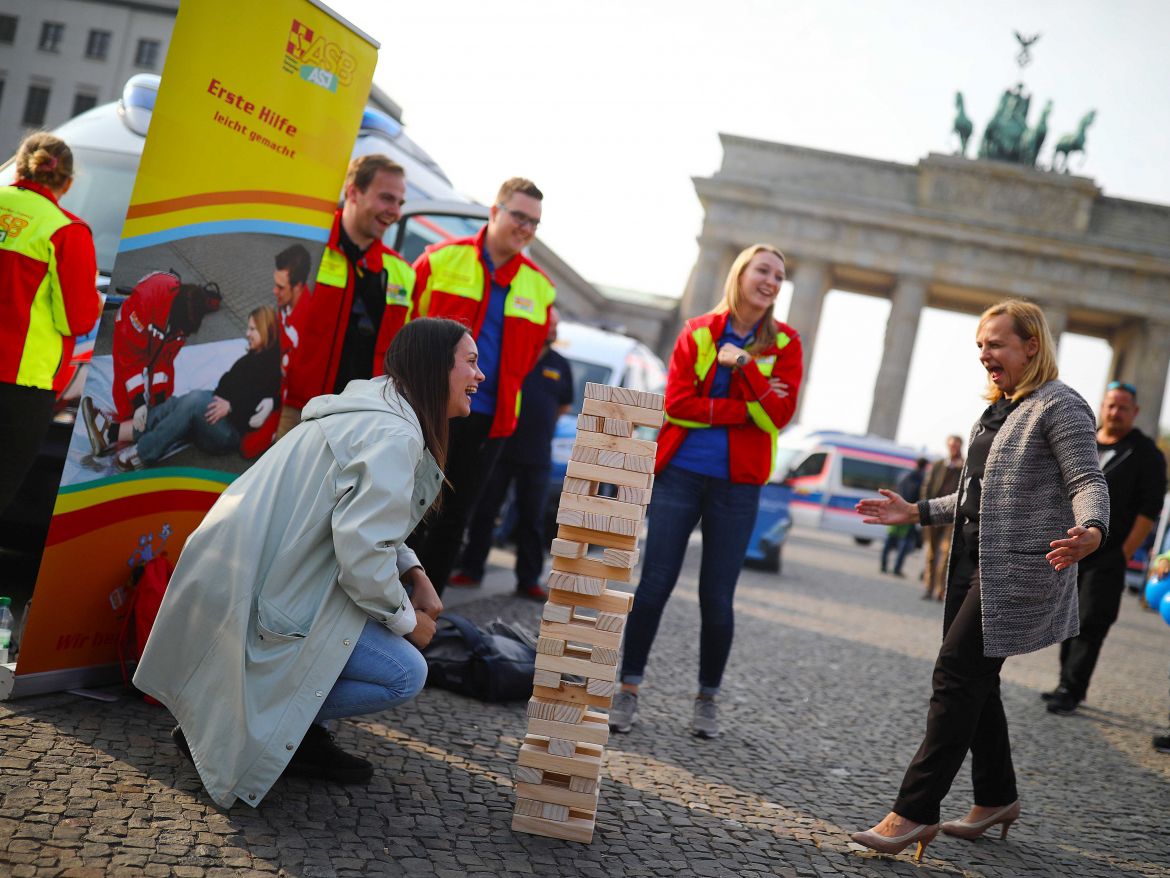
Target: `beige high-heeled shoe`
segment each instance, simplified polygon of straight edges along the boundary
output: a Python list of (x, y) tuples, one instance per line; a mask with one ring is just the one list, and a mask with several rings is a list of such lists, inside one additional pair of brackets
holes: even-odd
[(973, 840), (982, 836), (987, 830), (996, 825), (1002, 824), (1001, 840), (1006, 838), (1010, 825), (1020, 817), (1020, 802), (1016, 801), (999, 809), (983, 820), (969, 822), (965, 820), (948, 821), (941, 824), (940, 828), (943, 833), (968, 840)]
[(851, 840), (881, 853), (897, 854), (917, 841), (917, 849), (913, 859), (917, 862), (921, 860), (925, 848), (936, 836), (940, 828), (938, 823), (929, 825), (921, 825), (909, 832), (898, 836), (887, 836), (879, 834), (873, 829), (851, 833)]

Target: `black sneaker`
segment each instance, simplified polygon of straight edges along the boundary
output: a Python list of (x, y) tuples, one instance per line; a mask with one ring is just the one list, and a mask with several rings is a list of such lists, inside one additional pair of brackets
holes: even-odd
[(1047, 699), (1048, 703), (1046, 708), (1048, 712), (1060, 715), (1069, 715), (1076, 711), (1078, 705), (1081, 699), (1077, 698), (1068, 690), (1062, 687), (1051, 693), (1051, 698)]
[(346, 753), (335, 744), (333, 736), (323, 726), (312, 724), (286, 768), (286, 775), (315, 778), (340, 783), (366, 783), (372, 778), (373, 768), (368, 761)]
[(1166, 753), (1170, 753), (1170, 729), (1166, 730), (1153, 736), (1152, 741), (1153, 747), (1160, 752)]
[(1060, 690), (1059, 688), (1051, 691), (1041, 692), (1040, 697), (1043, 701), (1048, 702), (1052, 700)]

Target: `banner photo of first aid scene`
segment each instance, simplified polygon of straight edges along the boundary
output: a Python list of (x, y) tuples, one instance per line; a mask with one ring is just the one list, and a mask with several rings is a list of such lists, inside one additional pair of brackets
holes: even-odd
[(180, 5), (109, 287), (126, 297), (117, 309), (107, 308), (102, 319), (52, 518), (15, 672), (15, 696), (118, 680), (119, 653), (135, 569), (163, 553), (172, 561), (223, 489), (271, 444), (279, 421), (282, 383), (282, 333), (293, 279), (313, 285), (371, 85), (378, 45), (319, 3), (302, 0), (241, 4), (228, 0), (185, 0)]

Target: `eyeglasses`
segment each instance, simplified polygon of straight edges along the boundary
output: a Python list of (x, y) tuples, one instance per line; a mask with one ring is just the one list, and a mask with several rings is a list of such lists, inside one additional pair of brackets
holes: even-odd
[(1118, 390), (1122, 390), (1131, 394), (1136, 400), (1137, 394), (1137, 388), (1132, 384), (1126, 382), (1116, 381), (1112, 381), (1107, 384), (1106, 391)]
[(503, 211), (509, 215), (521, 228), (528, 227), (535, 231), (540, 223), (540, 219), (534, 218), (520, 211), (506, 207), (504, 204), (498, 204), (498, 209)]

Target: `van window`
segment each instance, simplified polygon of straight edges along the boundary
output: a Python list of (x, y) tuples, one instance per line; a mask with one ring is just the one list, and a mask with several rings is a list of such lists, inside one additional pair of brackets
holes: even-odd
[(413, 263), (428, 245), (458, 238), (474, 236), (486, 221), (479, 217), (438, 214), (414, 214), (404, 220), (400, 239), (398, 223), (389, 228), (383, 238), (387, 245), (397, 250), (408, 263)]
[(844, 487), (875, 491), (880, 488), (893, 489), (899, 478), (910, 470), (910, 466), (902, 467), (896, 465), (858, 459), (843, 455), (841, 480)]
[(794, 469), (789, 473), (789, 477), (795, 478), (813, 476), (818, 475), (822, 472), (827, 456), (826, 452), (819, 452), (810, 455), (806, 458)]
[(575, 415), (579, 414), (583, 404), (585, 383), (612, 384), (613, 374), (609, 366), (575, 359), (567, 357), (572, 373), (574, 389), (574, 397), (569, 413)]

